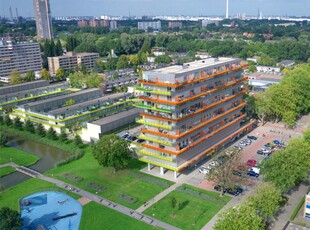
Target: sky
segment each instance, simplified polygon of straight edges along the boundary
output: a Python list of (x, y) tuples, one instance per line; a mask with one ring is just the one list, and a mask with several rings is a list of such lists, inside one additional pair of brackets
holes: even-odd
[[(50, 0), (52, 16), (99, 16), (103, 15), (122, 16), (134, 15), (138, 16), (145, 15), (181, 15), (204, 16), (211, 16), (213, 15), (224, 16), (225, 10), (226, 0)], [(244, 13), (247, 15), (258, 15), (258, 9), (261, 9), (263, 15), (284, 16), (310, 16), (310, 0), (229, 0), (229, 15), (235, 15), (238, 13)], [(15, 8), (18, 8), (18, 16), (34, 16), (33, 5), (33, 0), (0, 0), (0, 16), (10, 16), (9, 7), (12, 6), (13, 17), (16, 17)]]

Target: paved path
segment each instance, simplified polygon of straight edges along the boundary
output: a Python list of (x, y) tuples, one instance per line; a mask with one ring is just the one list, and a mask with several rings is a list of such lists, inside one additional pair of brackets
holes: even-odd
[(287, 222), (288, 221), (289, 221), (292, 214), (294, 210), (302, 198), (303, 197), (308, 193), (309, 189), (309, 180), (310, 178), (308, 178), (308, 183), (304, 183), (300, 185), (297, 189), (290, 194), (285, 196), (289, 198), (286, 205), (280, 209), (276, 215), (275, 219), (272, 223), (269, 229), (278, 230), (282, 230)]
[[(57, 186), (61, 188), (69, 191), (79, 195), (107, 207), (138, 220), (154, 226), (169, 230), (179, 230), (179, 228), (173, 226), (149, 216), (143, 214), (139, 212), (134, 210), (105, 199), (104, 198), (81, 189), (57, 179), (45, 176), (37, 172), (36, 173), (36, 178), (52, 183)], [(17, 169), (22, 167), (14, 163), (8, 163), (6, 164), (0, 165), (0, 168), (4, 167), (9, 166), (13, 167)], [(27, 174), (26, 172), (22, 171), (20, 172)]]

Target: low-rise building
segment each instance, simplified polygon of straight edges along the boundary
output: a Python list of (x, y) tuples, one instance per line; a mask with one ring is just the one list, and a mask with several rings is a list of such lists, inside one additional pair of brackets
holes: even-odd
[(182, 28), (183, 25), (181, 21), (169, 21), (168, 23), (168, 27), (172, 29), (175, 28)]
[(211, 24), (216, 24), (214, 25), (219, 26), (220, 20), (213, 20), (215, 19), (211, 20), (212, 19), (208, 20), (202, 20), (202, 26), (203, 28), (206, 27)]
[(96, 141), (99, 140), (100, 136), (107, 133), (111, 132), (119, 128), (135, 122), (135, 118), (136, 119), (141, 111), (142, 110), (136, 108), (126, 109), (124, 111), (113, 114), (108, 115), (100, 119), (87, 123), (87, 128), (82, 130), (82, 134), (81, 136), (84, 141), (88, 141), (89, 142), (92, 140)]
[(65, 70), (68, 69), (72, 69), (76, 68), (79, 64), (83, 65), (85, 69), (89, 70), (95, 67), (96, 61), (99, 57), (99, 53), (78, 53), (68, 52), (66, 55), (54, 57), (48, 57), (48, 62), (49, 70), (52, 75), (55, 75), (58, 69), (60, 68)]
[(284, 60), (282, 61), (278, 63), (277, 62), (277, 66), (282, 67), (287, 67), (285, 68), (293, 66), (295, 63), (295, 61), (293, 60)]
[(161, 21), (146, 21), (142, 22), (138, 22), (138, 29), (146, 31), (149, 29), (147, 28), (153, 28), (151, 29), (160, 31), (161, 29)]
[(254, 92), (259, 91), (263, 91), (273, 84), (278, 84), (282, 81), (283, 77), (283, 76), (276, 74), (269, 74), (257, 73), (253, 73), (248, 76), (249, 81), (249, 85), (253, 86), (252, 87), (252, 91)]
[(260, 65), (256, 66), (257, 72), (270, 73), (279, 73), (281, 72), (281, 68), (280, 67), (266, 66), (258, 66)]
[(117, 21), (113, 20), (114, 21), (110, 21), (110, 30), (114, 30), (117, 29)]

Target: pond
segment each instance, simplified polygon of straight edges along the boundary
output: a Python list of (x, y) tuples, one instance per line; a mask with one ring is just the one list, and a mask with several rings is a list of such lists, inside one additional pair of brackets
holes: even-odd
[[(53, 147), (18, 136), (14, 135), (8, 135), (8, 141), (7, 145), (37, 156), (40, 158), (37, 163), (29, 167), (30, 168), (35, 170), (41, 173), (43, 173), (54, 167), (55, 163), (67, 158), (69, 154), (57, 148)], [(0, 183), (5, 189), (11, 187), (20, 183), (30, 178), (24, 174), (17, 172), (13, 173), (8, 175), (0, 178)]]

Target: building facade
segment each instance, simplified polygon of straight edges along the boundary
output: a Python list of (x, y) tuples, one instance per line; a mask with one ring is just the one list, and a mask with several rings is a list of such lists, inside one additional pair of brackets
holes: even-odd
[(217, 59), (212, 58), (184, 64), (183, 66), (174, 66), (143, 72), (143, 80), (140, 80), (141, 86), (135, 89), (143, 94), (140, 98), (140, 102), (135, 104), (136, 107), (144, 109), (137, 123), (144, 124), (144, 127), (138, 137), (147, 141), (137, 151), (141, 161), (148, 163), (148, 169), (151, 170), (152, 166), (158, 166), (162, 175), (166, 169), (174, 171), (176, 177), (178, 172), (186, 168), (191, 167), (218, 148), (227, 143), (237, 136), (251, 129), (254, 123), (242, 124), (247, 116), (240, 111), (247, 105), (242, 98), (246, 91), (244, 82), (248, 79), (242, 75), (242, 69), (248, 66), (240, 60), (242, 59), (224, 58)]
[(14, 41), (10, 38), (2, 38), (0, 41), (0, 81), (8, 83), (10, 80), (10, 76), (13, 70), (17, 70), (20, 74), (24, 74), (30, 71), (42, 71), (42, 65), (41, 54), (40, 50), (39, 43), (33, 42), (18, 42), (20, 43)]
[(169, 21), (168, 23), (168, 27), (172, 29), (175, 28), (182, 28), (182, 22), (178, 21)]
[(96, 61), (99, 57), (99, 53), (79, 53), (77, 54), (72, 52), (68, 52), (66, 55), (54, 57), (48, 57), (48, 62), (49, 70), (52, 75), (55, 75), (57, 70), (60, 68), (65, 70), (68, 69), (72, 69), (76, 68), (79, 64), (84, 65), (85, 69), (89, 70), (95, 67)]
[(37, 38), (38, 40), (43, 39), (51, 39), (53, 38), (52, 21), (51, 15), (50, 4), (49, 0), (34, 0), (34, 9), (36, 22), (37, 34)]
[(111, 21), (110, 22), (110, 30), (114, 30), (117, 29), (117, 21), (113, 21), (115, 20)]
[(153, 28), (151, 29), (160, 31), (161, 29), (161, 21), (148, 21), (144, 22), (138, 22), (138, 29), (146, 31), (149, 29), (147, 28)]

